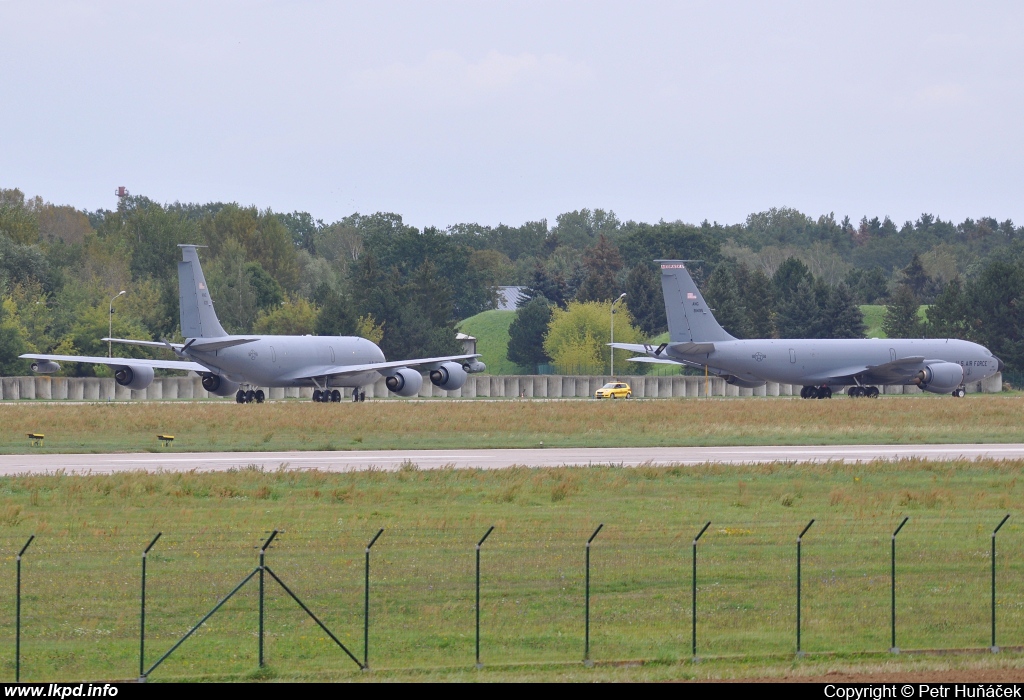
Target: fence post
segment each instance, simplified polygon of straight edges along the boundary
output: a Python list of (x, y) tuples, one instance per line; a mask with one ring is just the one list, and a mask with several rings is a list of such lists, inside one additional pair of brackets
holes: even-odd
[(480, 660), (480, 553), (482, 545), (494, 529), (492, 524), (476, 546), (476, 643), (476, 666), (478, 669), (482, 668), (482, 664)]
[(896, 539), (897, 535), (910, 518), (906, 516), (893, 533), (891, 539), (891, 645), (890, 652), (896, 654), (901, 653), (896, 644)]
[(21, 565), (22, 557), (34, 539), (34, 533), (19, 552), (16, 561), (16, 682), (20, 682), (20, 648), (21, 626)]
[(996, 536), (998, 532), (1011, 515), (1007, 514), (1001, 521), (992, 533), (991, 542), (991, 647), (992, 653), (998, 653), (1000, 650), (996, 643)]
[(603, 527), (603, 522), (596, 529), (588, 540), (585, 547), (585, 647), (584, 664), (588, 666), (593, 666), (589, 656), (590, 618), (590, 612), (589, 608), (590, 600), (590, 553), (591, 543)]
[(697, 592), (697, 545), (698, 541), (711, 524), (709, 520), (703, 527), (693, 540), (692, 545), (692, 654), (694, 661), (698, 660), (697, 655), (697, 604), (696, 600)]
[(802, 657), (804, 655), (801, 648), (801, 619), (802, 569), (801, 546), (803, 537), (814, 523), (816, 519), (812, 519), (803, 530), (798, 537), (797, 542), (797, 599), (796, 632), (796, 649), (798, 657)]
[(277, 535), (279, 531), (275, 529), (267, 540), (262, 546), (259, 553), (259, 617), (258, 664), (260, 668), (264, 667), (264, 602), (265, 580), (265, 553), (273, 540)]
[(373, 545), (385, 530), (381, 528), (367, 545), (365, 549), (365, 567), (364, 590), (364, 659), (362, 671), (369, 671), (368, 658), (368, 639), (369, 617), (369, 592), (370, 558), (370, 551)]
[(140, 621), (140, 655), (139, 678), (140, 682), (145, 682), (144, 652), (145, 640), (145, 622), (146, 600), (146, 579), (147, 557), (148, 553), (153, 547), (161, 536), (163, 532), (159, 532), (145, 549), (142, 555), (141, 568), (141, 598)]

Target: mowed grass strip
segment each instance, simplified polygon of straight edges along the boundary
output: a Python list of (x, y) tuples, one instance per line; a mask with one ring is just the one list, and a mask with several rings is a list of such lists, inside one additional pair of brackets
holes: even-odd
[[(234, 451), (497, 448), (548, 446), (553, 447), (851, 444), (1015, 442), (1021, 440), (1020, 417), (1024, 402), (1021, 393), (972, 396), (959, 400), (944, 396), (892, 396), (874, 400), (837, 397), (830, 400), (755, 398), (651, 400), (493, 401), (390, 401), (331, 404), (293, 402), (241, 405), (227, 402), (121, 403), (102, 404), (36, 403), (0, 404), (0, 421), (7, 437), (0, 444), (3, 453), (48, 452)], [(28, 432), (45, 433), (45, 448), (29, 447)], [(156, 439), (157, 432), (176, 435), (172, 447), (162, 448)]]
[[(592, 550), (592, 657), (600, 662), (643, 661), (638, 678), (775, 675), (829, 670), (820, 659), (795, 664), (795, 538), (811, 517), (818, 520), (804, 539), (804, 649), (839, 653), (841, 668), (874, 667), (889, 645), (889, 548), (891, 532), (904, 515), (911, 519), (899, 536), (898, 643), (903, 649), (982, 648), (989, 644), (990, 533), (1006, 512), (1014, 515), (999, 535), (999, 644), (1024, 645), (1024, 516), (1020, 512), (1024, 462), (985, 461), (942, 463), (911, 460), (894, 463), (806, 465), (466, 470), (337, 473), (251, 469), (216, 473), (27, 476), (0, 478), (0, 599), (13, 600), (15, 554), (31, 532), (37, 535), (23, 566), (23, 680), (132, 678), (137, 674), (139, 556), (156, 531), (165, 533), (149, 557), (147, 658), (152, 663), (257, 564), (257, 547), (274, 527), (283, 529), (266, 562), (361, 657), (364, 547), (380, 526), (386, 529), (372, 553), (370, 664), (379, 678), (454, 678), (473, 669), (474, 545), (491, 524), (497, 527), (482, 550), (482, 655), (495, 679), (583, 677), (564, 668), (583, 659), (584, 542), (599, 522), (605, 524)], [(267, 671), (256, 675), (256, 585), (249, 584), (153, 675), (158, 679), (268, 677), (354, 680), (365, 677), (276, 586), (267, 584)], [(722, 659), (711, 666), (690, 664), (690, 542), (706, 519), (713, 523), (699, 544), (699, 654)], [(887, 669), (922, 668), (921, 661), (905, 655), (884, 664)], [(0, 617), (0, 639), (13, 640), (13, 614)], [(13, 678), (13, 658), (0, 660), (0, 673)], [(1021, 655), (1008, 654), (998, 663), (1019, 668)], [(988, 666), (991, 654), (955, 664)], [(600, 670), (594, 677), (629, 677)]]

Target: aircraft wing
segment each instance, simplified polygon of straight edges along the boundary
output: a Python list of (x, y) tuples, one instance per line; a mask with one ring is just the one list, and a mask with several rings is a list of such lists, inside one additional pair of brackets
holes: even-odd
[(18, 356), (23, 359), (59, 361), (124, 366), (142, 366), (157, 369), (169, 369), (185, 371), (210, 372), (210, 368), (195, 362), (175, 360), (163, 360), (105, 357), (35, 354), (25, 354)]
[(832, 375), (832, 379), (840, 383), (853, 383), (854, 376), (863, 383), (874, 384), (881, 384), (900, 383), (916, 375), (925, 359), (923, 356), (910, 356), (879, 365), (864, 365), (845, 368), (838, 370)]
[(284, 378), (291, 380), (308, 379), (356, 374), (371, 371), (379, 371), (383, 375), (387, 374), (386, 369), (419, 368), (431, 369), (445, 362), (455, 362), (460, 363), (466, 360), (473, 360), (482, 356), (478, 354), (468, 354), (466, 355), (450, 356), (378, 363), (373, 363), (357, 365), (328, 365), (308, 367)]

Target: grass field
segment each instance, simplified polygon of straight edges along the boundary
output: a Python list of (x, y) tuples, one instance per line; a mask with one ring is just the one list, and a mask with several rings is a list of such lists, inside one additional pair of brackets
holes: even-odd
[(516, 315), (515, 311), (490, 310), (482, 312), (459, 323), (459, 331), (477, 338), (477, 352), (481, 353), (487, 366), (487, 374), (500, 375), (532, 374), (535, 368), (523, 368), (508, 360), (506, 356), (509, 342), (509, 328)]
[[(883, 329), (883, 322), (886, 309), (886, 305), (861, 305), (860, 308), (863, 314), (864, 322), (867, 327), (865, 333), (865, 337), (872, 338), (884, 338), (888, 337)], [(918, 310), (918, 317), (922, 322), (926, 321), (928, 305), (921, 305)]]
[[(225, 473), (0, 478), (0, 598), (13, 601), (14, 554), (31, 532), (38, 536), (23, 560), (23, 680), (132, 678), (138, 674), (139, 553), (158, 530), (165, 533), (149, 557), (147, 657), (151, 663), (257, 564), (256, 546), (273, 527), (285, 530), (268, 555), (268, 564), (361, 658), (363, 547), (379, 527), (386, 529), (372, 552), (370, 674), (361, 673), (275, 586), (267, 589), (267, 670), (256, 672), (256, 587), (251, 583), (152, 675), (153, 679), (250, 678), (469, 680), (652, 679), (820, 674), (837, 670), (1022, 667), (1022, 654), (889, 657), (889, 543), (892, 530), (904, 514), (912, 518), (898, 538), (899, 646), (905, 649), (980, 648), (989, 645), (989, 533), (1006, 512), (1015, 514), (999, 535), (999, 642), (1005, 646), (1024, 644), (1024, 519), (1018, 520), (1024, 463), (933, 463), (910, 461), (895, 464), (678, 468), (424, 471), (330, 473), (243, 470)], [(617, 664), (583, 669), (583, 544), (599, 522), (604, 524), (592, 552), (592, 658)], [(810, 518), (817, 520), (804, 540), (804, 649), (819, 654), (795, 660), (795, 538)], [(699, 545), (699, 665), (690, 663), (690, 541), (706, 519), (713, 523)], [(473, 669), (473, 562), (475, 543), (492, 523), (496, 529), (482, 550), (482, 673)], [(0, 616), (0, 638), (13, 647), (13, 614)], [(4, 652), (0, 666), (5, 681), (13, 677), (13, 654)]]
[[(0, 417), (6, 438), (0, 445), (2, 453), (147, 451), (160, 449), (154, 435), (163, 431), (177, 436), (169, 451), (238, 451), (491, 448), (547, 446), (560, 447), (895, 443), (1016, 442), (1022, 439), (1020, 419), (1024, 398), (1016, 392), (991, 395), (973, 394), (959, 401), (943, 395), (888, 396), (873, 400), (852, 400), (843, 396), (822, 402), (783, 398), (738, 398), (614, 401), (577, 400), (559, 401), (390, 401), (330, 404), (294, 401), (242, 405), (226, 402), (195, 402), (82, 404), (61, 402), (0, 404)], [(45, 448), (30, 448), (25, 433), (38, 431), (46, 435)]]

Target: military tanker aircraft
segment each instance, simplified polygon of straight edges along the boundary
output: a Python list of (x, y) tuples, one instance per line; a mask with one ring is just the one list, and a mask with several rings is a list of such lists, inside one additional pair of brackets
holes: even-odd
[(802, 385), (801, 398), (831, 398), (834, 387), (846, 386), (849, 397), (878, 397), (880, 385), (913, 385), (929, 392), (963, 398), (965, 394), (965, 382), (983, 380), (1003, 370), (1003, 363), (986, 348), (976, 343), (953, 339), (735, 339), (717, 322), (685, 266), (688, 261), (659, 260), (670, 341), (655, 348), (651, 345), (612, 343), (613, 347), (645, 354), (630, 359), (637, 362), (677, 364), (701, 369), (724, 378), (727, 383), (746, 388), (762, 387), (768, 381)]
[(340, 336), (228, 335), (218, 320), (200, 264), (196, 245), (179, 245), (184, 259), (178, 263), (180, 322), (184, 343), (177, 343), (111, 338), (112, 342), (170, 349), (179, 360), (161, 360), (38, 354), (24, 354), (19, 357), (33, 360), (32, 370), (41, 374), (59, 371), (61, 361), (111, 365), (117, 384), (136, 390), (144, 389), (153, 381), (155, 368), (198, 372), (207, 392), (222, 396), (234, 394), (238, 403), (263, 402), (266, 394), (258, 387), (279, 387), (314, 386), (313, 400), (319, 402), (340, 402), (342, 387), (353, 387), (353, 400), (365, 400), (364, 387), (383, 376), (388, 390), (400, 396), (411, 397), (420, 393), (424, 371), (434, 385), (446, 390), (457, 390), (463, 386), (469, 373), (482, 372), (486, 367), (477, 354), (469, 354), (388, 362), (378, 345), (364, 338)]

